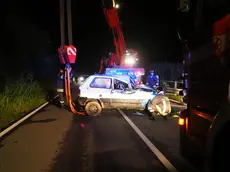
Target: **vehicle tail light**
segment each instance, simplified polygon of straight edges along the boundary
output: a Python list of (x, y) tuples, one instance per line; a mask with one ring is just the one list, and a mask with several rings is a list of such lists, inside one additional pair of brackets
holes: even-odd
[(178, 124), (182, 126), (183, 125), (185, 124), (185, 119), (183, 118), (179, 118), (178, 123)]
[(187, 129), (187, 118), (188, 120), (187, 115), (187, 110), (186, 109), (182, 111), (181, 110), (179, 117), (178, 124), (181, 126), (185, 126), (185, 124)]

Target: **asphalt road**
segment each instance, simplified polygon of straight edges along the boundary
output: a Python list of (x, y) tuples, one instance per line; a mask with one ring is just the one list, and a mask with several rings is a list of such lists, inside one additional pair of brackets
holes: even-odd
[[(54, 105), (49, 105), (45, 109), (28, 120), (15, 130), (0, 140), (0, 171), (3, 172), (91, 172), (111, 172), (115, 171), (134, 172), (146, 172), (150, 171), (165, 172), (169, 171), (165, 166), (153, 152), (157, 150), (152, 149), (152, 151), (127, 122), (121, 114), (116, 110), (107, 110), (103, 112), (102, 116), (93, 118), (84, 116), (80, 116), (74, 115), (67, 110), (58, 108)], [(145, 114), (127, 110), (122, 110), (127, 116), (139, 129), (159, 150), (168, 161), (176, 168), (178, 172), (192, 172), (196, 170), (180, 157), (178, 147), (179, 129), (177, 123), (177, 118), (169, 117), (167, 121), (160, 116), (157, 117), (156, 121), (149, 120)]]

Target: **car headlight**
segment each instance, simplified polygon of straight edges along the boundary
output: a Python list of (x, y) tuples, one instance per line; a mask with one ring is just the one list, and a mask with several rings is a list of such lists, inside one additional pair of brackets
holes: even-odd
[(79, 77), (79, 81), (82, 82), (84, 79), (84, 77)]

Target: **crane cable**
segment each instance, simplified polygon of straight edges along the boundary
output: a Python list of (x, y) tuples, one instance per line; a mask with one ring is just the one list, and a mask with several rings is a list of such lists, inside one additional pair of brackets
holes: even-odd
[(70, 84), (70, 74), (71, 68), (67, 67), (65, 71), (65, 86), (66, 98), (70, 108), (73, 113), (79, 115), (83, 115), (86, 113), (78, 111), (77, 111), (74, 106), (75, 106), (74, 101), (73, 103), (72, 98)]

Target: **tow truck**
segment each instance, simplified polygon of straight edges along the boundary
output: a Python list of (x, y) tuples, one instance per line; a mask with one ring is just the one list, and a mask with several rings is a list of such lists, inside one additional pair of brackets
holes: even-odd
[[(122, 77), (102, 74), (94, 75), (89, 76), (80, 86), (77, 92), (78, 96), (77, 100), (72, 100), (70, 82), (71, 64), (75, 63), (76, 59), (76, 48), (72, 44), (71, 12), (71, 0), (67, 0), (68, 31), (69, 41), (69, 45), (65, 45), (64, 28), (64, 6), (65, 8), (64, 0), (60, 0), (60, 13), (61, 35), (61, 45), (58, 50), (60, 63), (66, 66), (65, 69), (65, 87), (66, 99), (69, 105), (71, 110), (74, 114), (96, 116), (100, 114), (102, 109), (107, 107), (120, 108), (124, 107), (124, 105), (129, 105), (129, 107), (134, 105), (138, 108), (144, 108), (148, 109), (153, 116), (158, 114), (163, 115), (166, 120), (167, 115), (171, 112), (171, 107), (170, 102), (167, 97), (161, 95), (157, 95), (154, 91), (142, 88), (137, 88), (131, 86), (132, 84), (131, 78), (127, 75), (123, 75)], [(113, 6), (112, 10), (112, 14), (114, 15), (117, 13), (114, 13), (115, 8)], [(120, 59), (121, 66), (125, 60)], [(119, 31), (120, 37), (123, 32)], [(117, 18), (115, 18), (116, 22), (117, 24)], [(120, 58), (124, 57), (120, 55)], [(117, 88), (118, 85), (121, 88)], [(109, 106), (105, 106), (106, 103)], [(119, 26), (117, 29), (120, 30)], [(126, 76), (126, 79), (123, 78)]]
[(180, 92), (187, 104), (187, 109), (181, 112), (179, 120), (180, 130), (180, 146), (181, 154), (191, 163), (200, 170), (214, 172), (222, 172), (229, 171), (230, 141), (230, 0), (180, 0), (178, 11), (179, 20), (178, 35), (183, 45), (184, 53), (184, 71), (183, 86), (184, 91)]
[(137, 59), (138, 53), (133, 49), (126, 49), (126, 46), (122, 30), (119, 19), (118, 14), (119, 5), (117, 4), (116, 4), (115, 0), (111, 0), (112, 4), (107, 5), (106, 0), (102, 0), (102, 2), (104, 9), (104, 14), (108, 24), (112, 32), (116, 53), (110, 53), (110, 57), (108, 58), (102, 58), (100, 62), (100, 67), (99, 74), (109, 74), (117, 72), (120, 75), (126, 75), (128, 74), (135, 75), (135, 81), (137, 85), (142, 84), (142, 77), (145, 73), (145, 70), (142, 68), (133, 68), (137, 60), (138, 62), (138, 57)]

